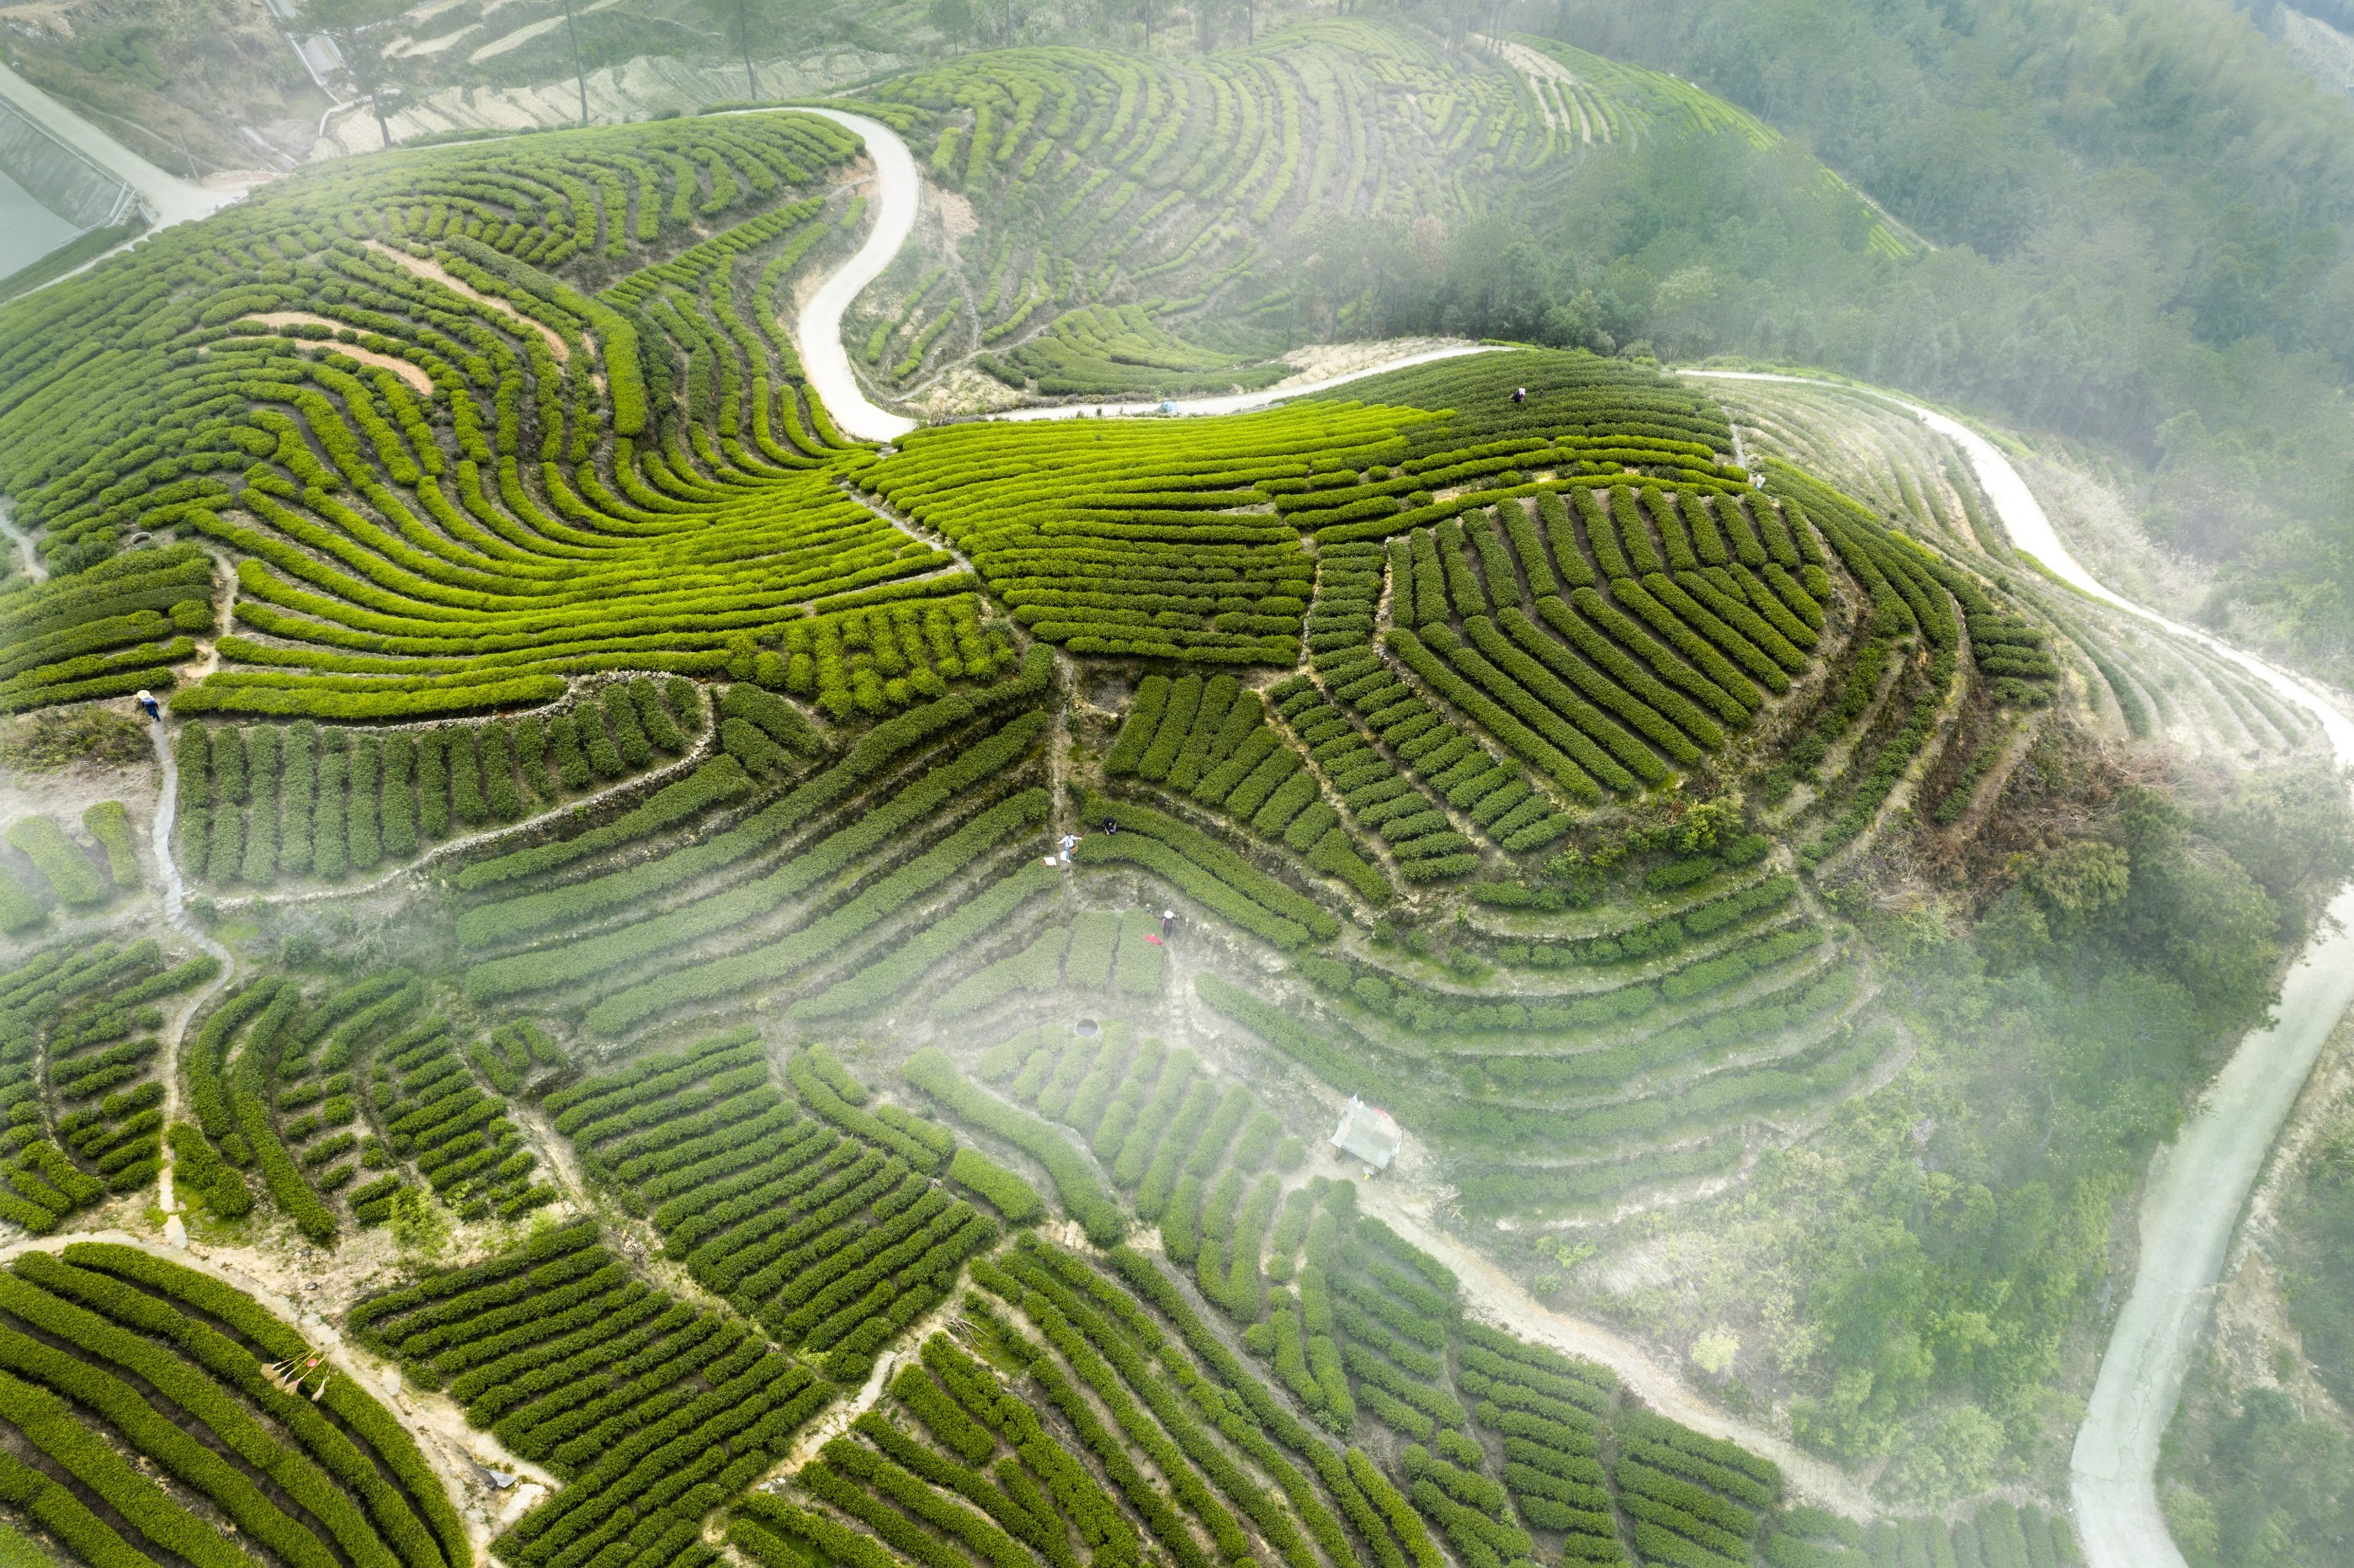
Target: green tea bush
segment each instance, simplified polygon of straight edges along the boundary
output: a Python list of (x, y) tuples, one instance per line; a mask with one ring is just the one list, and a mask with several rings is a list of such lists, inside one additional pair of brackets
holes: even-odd
[(39, 814), (20, 819), (7, 829), (7, 841), (27, 855), (62, 905), (71, 909), (101, 906), (113, 895), (109, 879), (94, 866), (87, 853), (69, 837), (53, 818)]
[[(635, 903), (673, 885), (728, 865), (775, 842), (838, 802), (907, 752), (977, 716), (974, 703), (954, 696), (877, 725), (836, 765), (803, 782), (735, 830), (640, 868), (467, 912), (458, 922), (461, 945), (475, 949), (581, 921), (610, 908)], [(957, 792), (1015, 761), (1044, 726), (1044, 715), (1020, 714), (988, 738), (832, 838), (804, 865), (804, 873), (825, 875), (939, 810)], [(469, 979), (470, 993), (487, 998), (499, 969), (479, 965)], [(1030, 694), (1028, 669), (1002, 689), (1009, 705)], [(630, 950), (643, 951), (642, 938)]]
[(683, 779), (665, 786), (642, 804), (611, 821), (587, 830), (574, 836), (472, 863), (461, 870), (455, 881), (461, 890), (473, 891), (549, 871), (607, 850), (630, 844), (738, 800), (753, 792), (753, 783), (734, 758), (723, 755), (705, 763)]
[(133, 830), (123, 803), (115, 800), (96, 802), (84, 810), (82, 822), (107, 858), (109, 874), (118, 889), (133, 890), (143, 885), (143, 878), (138, 859)]
[(1081, 812), (1089, 821), (1119, 822), (1123, 833), (1093, 835), (1084, 839), (1076, 857), (1091, 864), (1111, 860), (1131, 860), (1169, 878), (1193, 898), (1282, 947), (1298, 948), (1312, 937), (1325, 940), (1338, 932), (1337, 921), (1310, 900), (1256, 869), (1199, 832), (1150, 809), (1090, 797)]
[(795, 1432), (831, 1394), (829, 1386), (718, 1315), (674, 1302), (636, 1282), (599, 1245), (593, 1223), (555, 1228), (491, 1260), (364, 1301), (353, 1311), (354, 1330), (373, 1344), (451, 1347), (411, 1369), (431, 1378), (466, 1368), (454, 1388), (504, 1440), (570, 1482), (519, 1522), (505, 1542), (522, 1562), (545, 1562), (568, 1545), (593, 1552), (648, 1520), (653, 1531), (686, 1527), (779, 1459)]
[(990, 1160), (971, 1148), (959, 1148), (945, 1172), (949, 1180), (973, 1192), (995, 1208), (1011, 1224), (1018, 1225), (1034, 1222), (1044, 1211), (1035, 1190), (1022, 1178)]
[(908, 1081), (949, 1107), (956, 1117), (1009, 1142), (1039, 1161), (1055, 1182), (1064, 1207), (1098, 1245), (1111, 1245), (1124, 1235), (1129, 1225), (1119, 1204), (1078, 1148), (1045, 1121), (999, 1101), (968, 1081), (937, 1048), (927, 1048), (909, 1059), (903, 1071)]
[[(1112, 970), (1113, 989), (1123, 995), (1138, 998), (1159, 997), (1163, 988), (1167, 954), (1156, 929), (1157, 919), (1149, 909), (1132, 908), (1119, 913), (1118, 947)], [(1113, 855), (1106, 853), (1090, 859), (1140, 858), (1127, 854)]]

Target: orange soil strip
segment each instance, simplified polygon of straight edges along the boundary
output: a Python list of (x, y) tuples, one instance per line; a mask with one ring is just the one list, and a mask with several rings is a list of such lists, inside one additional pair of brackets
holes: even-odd
[[(395, 373), (413, 387), (420, 395), (429, 398), (435, 391), (430, 377), (423, 368), (405, 359), (337, 341), (328, 345), (335, 354)], [(323, 316), (300, 312), (280, 312), (250, 314), (240, 319), (272, 327), (283, 327), (300, 324), (320, 325), (335, 330), (348, 330), (348, 324)]]
[(545, 340), (558, 364), (568, 362), (569, 346), (557, 331), (521, 313), (508, 302), (481, 292), (451, 274), (437, 263), (422, 260), (377, 241), (369, 241), (367, 247), (419, 277), (426, 278), (504, 316), (521, 329), (536, 331)]

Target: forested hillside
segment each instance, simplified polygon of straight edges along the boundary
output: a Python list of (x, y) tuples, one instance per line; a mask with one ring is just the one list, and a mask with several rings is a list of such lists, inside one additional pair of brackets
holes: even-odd
[[(2342, 669), (2354, 545), (2342, 480), (2354, 460), (2337, 407), (2354, 367), (2347, 196), (2354, 155), (2354, 105), (2310, 79), (2241, 6), (2214, 2), (2026, 6), (1998, 3), (1832, 7), (1750, 0), (1567, 0), (1528, 24), (1589, 48), (1678, 72), (1783, 128), (1941, 249), (1914, 265), (1872, 275), (1823, 272), (1812, 238), (1776, 223), (1724, 147), (1659, 148), (1641, 177), (1596, 176), (1606, 218), (1581, 203), (1573, 228), (1524, 219), (1556, 269), (1612, 290), (1644, 334), (1675, 355), (1729, 351), (1837, 367), (1983, 409), (2118, 458), (2150, 534), (2222, 569), (2214, 619)], [(1620, 245), (1620, 233), (1659, 234), (1659, 190), (1681, 192), (1665, 244)]]

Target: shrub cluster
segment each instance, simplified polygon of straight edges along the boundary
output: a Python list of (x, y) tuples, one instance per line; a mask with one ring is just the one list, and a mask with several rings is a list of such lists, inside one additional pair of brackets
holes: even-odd
[[(864, 620), (864, 593), (943, 601), (970, 584), (926, 575), (946, 564), (832, 489), (817, 468), (837, 448), (768, 311), (780, 279), (830, 228), (799, 187), (850, 154), (855, 138), (813, 120), (769, 115), (597, 132), (504, 156), (495, 181), (481, 177), (480, 150), (451, 149), (410, 160), (395, 178), (321, 178), (142, 254), (141, 263), (24, 303), (0, 380), (59, 358), (89, 329), (123, 340), (103, 371), (71, 377), (75, 396), (44, 408), (4, 479), (62, 570), (90, 566), (133, 529), (175, 525), (211, 535), (243, 556), (238, 617), (263, 637), (223, 639), (232, 668), (178, 695), (183, 709), (403, 719), (549, 699), (566, 676), (630, 663), (707, 674), (725, 665), (732, 635), (780, 635), (809, 603), (829, 599)], [(194, 573), (143, 602), (58, 595), (67, 631), (137, 620), (81, 637), (80, 660), (156, 636), (157, 609), (190, 630), (211, 630), (209, 562), (186, 545), (126, 554)], [(721, 231), (625, 280), (612, 298), (588, 298), (548, 270), (582, 253), (610, 265), (722, 214)], [(146, 648), (111, 656), (119, 674), (67, 668), (70, 650), (27, 647), (23, 672), (67, 697), (168, 684), (168, 673), (129, 668)], [(909, 679), (862, 648), (837, 683), (847, 698), (885, 704)], [(713, 518), (754, 546), (707, 553), (686, 517)], [(270, 312), (301, 313), (314, 324), (268, 326)], [(738, 265), (757, 309), (738, 313)]]
[[(154, 1051), (137, 1033), (161, 1026), (162, 1013), (145, 1004), (210, 979), (218, 966), (207, 956), (167, 969), (158, 943), (146, 939), (122, 948), (107, 942), (55, 945), (0, 976), (0, 1216), (37, 1234), (48, 1234), (72, 1210), (97, 1202), (110, 1191), (131, 1191), (154, 1176), (160, 1149), (160, 1086), (144, 1079)], [(101, 1103), (60, 1117), (57, 1135), (98, 1168), (99, 1177), (85, 1172), (49, 1136), (42, 1082), (44, 1054), (64, 1087), (90, 1096), (124, 1085)]]
[(1501, 1435), (1504, 1484), (1523, 1518), (1537, 1528), (1565, 1533), (1565, 1561), (1619, 1561), (1614, 1505), (1600, 1457), (1603, 1425), (1617, 1410), (1616, 1380), (1606, 1369), (1523, 1341), (1476, 1323), (1465, 1323), (1458, 1353), (1461, 1361), (1460, 1387), (1477, 1399), (1479, 1421)]
[(1009, 1224), (1019, 1225), (1035, 1221), (1044, 1211), (1036, 1191), (1025, 1180), (988, 1160), (976, 1150), (960, 1147), (945, 1172), (949, 1181), (972, 1192), (994, 1207)]
[(168, 665), (191, 658), (195, 646), (185, 632), (210, 632), (214, 623), (212, 562), (196, 546), (186, 543), (136, 548), (42, 584), (20, 585), (8, 597), (7, 626), (0, 633), (0, 714), (125, 694), (139, 689), (169, 690), (176, 679)]
[[(1659, 663), (1658, 645), (1620, 616), (1598, 629), (1559, 598), (1563, 580), (1588, 593), (1598, 579), (1632, 580), (1631, 556), (1655, 576), (1659, 556), (1631, 492), (1620, 488), (1606, 508), (1589, 490), (1577, 492), (1587, 544), (1601, 569), (1588, 564), (1566, 510), (1552, 496), (1540, 497), (1539, 515), (1553, 541), (1553, 557), (1523, 505), (1514, 501), (1463, 528), (1451, 522), (1395, 543), (1394, 624), (1411, 628), (1456, 670), (1470, 700), (1491, 702), (1596, 780), (1621, 791), (1664, 781), (1667, 763), (1689, 765), (1723, 739), (1720, 726), (1649, 670), (1636, 653)], [(1818, 635), (1794, 605), (1820, 620), (1821, 609), (1794, 583), (1788, 604), (1744, 564), (1681, 571), (1667, 590), (1720, 631), (1726, 620), (1787, 652), (1797, 669)], [(1647, 489), (1643, 493), (1671, 559), (1691, 567), (1698, 562), (1674, 492)], [(1707, 502), (1687, 495), (1691, 519), (1716, 538)], [(1717, 498), (1723, 514), (1748, 527), (1739, 502)], [(1678, 662), (1659, 664), (1672, 682), (1687, 673)], [(1541, 613), (1562, 637), (1549, 636), (1530, 616)], [(1710, 551), (1722, 563), (1721, 543)]]
[[(1604, 934), (1559, 942), (1497, 942), (1490, 949), (1500, 962), (1542, 969), (1647, 961), (1670, 954), (1690, 944), (1783, 910), (1796, 895), (1798, 884), (1794, 876), (1776, 875), (1719, 895), (1678, 912)], [(1500, 885), (1474, 885), (1470, 892), (1484, 902)], [(1718, 869), (1717, 862), (1701, 862), (1710, 874)]]
[(809, 1107), (849, 1134), (892, 1150), (913, 1168), (928, 1174), (937, 1171), (956, 1145), (947, 1129), (901, 1112), (891, 1115), (897, 1107), (880, 1105), (874, 1113), (864, 1109), (871, 1093), (843, 1069), (828, 1046), (817, 1043), (796, 1054), (787, 1064), (787, 1079)]
[[(620, 1034), (656, 1014), (684, 1003), (737, 992), (748, 984), (767, 982), (823, 959), (991, 853), (1033, 832), (1050, 816), (1046, 791), (1031, 788), (1004, 800), (897, 868), (872, 881), (845, 904), (797, 930), (738, 955), (679, 969), (614, 993), (588, 1010), (588, 1025), (600, 1033)], [(1039, 890), (1038, 878), (1026, 881), (1018, 874), (1004, 885), (1019, 899)], [(788, 871), (807, 875), (808, 867), (790, 866)]]
[(670, 784), (618, 818), (571, 836), (469, 864), (454, 879), (461, 890), (469, 892), (553, 870), (580, 859), (641, 841), (739, 800), (752, 792), (753, 783), (733, 754), (724, 754), (702, 765), (685, 778)]
[(1792, 959), (1822, 945), (1825, 934), (1813, 924), (1800, 923), (1740, 938), (1716, 955), (1676, 967), (1654, 980), (1636, 980), (1609, 989), (1556, 993), (1529, 993), (1509, 1001), (1479, 999), (1375, 967), (1312, 955), (1300, 960), (1300, 971), (1317, 986), (1378, 1016), (1389, 1018), (1419, 1033), (1548, 1032), (1623, 1025), (1675, 1002), (1686, 1001)]
[(1936, 652), (1913, 678), (1913, 699), (1901, 725), (1872, 751), (1860, 745), (1847, 772), (1853, 781), (1840, 812), (1799, 854), (1800, 864), (1809, 870), (1863, 833), (1935, 733), (1955, 673), (1956, 659), (1950, 649)]
[[(1018, 920), (1024, 905), (1058, 888), (1061, 881), (1055, 869), (1033, 861), (982, 889), (885, 956), (866, 965), (816, 995), (797, 1000), (788, 1010), (789, 1016), (801, 1020), (830, 1017), (871, 1010), (902, 994), (944, 960), (968, 953), (974, 943)], [(1039, 977), (1039, 989), (1049, 987), (1061, 950), (1051, 944), (1032, 959), (1027, 973)]]

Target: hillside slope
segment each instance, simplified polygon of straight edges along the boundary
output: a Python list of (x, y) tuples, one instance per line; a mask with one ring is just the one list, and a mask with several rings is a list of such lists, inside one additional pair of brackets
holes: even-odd
[[(454, 1227), (484, 1272), (380, 1298), (377, 1353), (431, 1377), (567, 1486), (502, 1540), (518, 1563), (687, 1557), (712, 1512), (782, 1463), (801, 1489), (742, 1525), (852, 1557), (948, 1532), (1002, 1550), (972, 1515), (877, 1500), (1052, 1431), (1092, 1457), (1054, 1501), (1100, 1548), (1150, 1534), (1172, 1555), (1434, 1563), (1530, 1557), (1852, 1561), (1860, 1531), (1785, 1506), (1778, 1472), (1649, 1423), (1606, 1376), (1456, 1327), (1452, 1274), (1354, 1213), (1353, 1186), (1303, 1169), (1349, 1095), (1378, 1102), (1402, 1131), (1386, 1181), (1559, 1299), (1606, 1309), (1820, 1450), (1882, 1476), (1888, 1498), (1938, 1507), (2039, 1466), (2118, 1179), (2179, 1118), (2203, 1048), (2254, 1009), (2307, 887), (2120, 787), (2110, 751), (2161, 722), (2222, 732), (2286, 778), (2315, 736), (2228, 667), (2141, 644), (2010, 557), (1969, 479), (1914, 431), (1822, 398), (1738, 391), (1578, 350), (1516, 350), (1422, 365), (1267, 410), (1211, 418), (941, 423), (878, 447), (839, 435), (783, 323), (869, 220), (862, 148), (832, 121), (779, 111), (541, 136), (327, 166), (0, 313), (0, 478), (55, 574), (0, 598), (1, 695), (28, 711), (169, 688), (180, 863), (248, 968), (186, 1049), (188, 1121), (148, 1102), (140, 1018), (27, 1007), (13, 1118), (40, 1150), (1, 1172), (26, 1224), (130, 1217), (106, 1180), (169, 1147), (216, 1234), (327, 1251)], [(1268, 73), (1246, 210), (1163, 173), (1246, 101), (1228, 77), (1022, 58), (954, 110), (879, 95), (874, 110), (962, 154), (978, 236), (1050, 198), (1079, 217), (999, 275), (1103, 286), (1052, 322), (1121, 308), (1148, 267), (1241, 291), (1320, 187), (1439, 224), (1475, 219), (1477, 188), (1614, 136), (1764, 134), (1646, 78), (1480, 69), (1490, 121), (1436, 101), (1446, 58), (1400, 31), (1392, 68), (1424, 85), (1346, 122), (1287, 118), (1287, 75)], [(949, 1416), (916, 1379), (876, 1417), (812, 1466), (798, 1435), (818, 1409), (948, 1323), (1039, 1400)], [(25, 969), (81, 948), (72, 839), (36, 830), (1, 863), (12, 924), (69, 934)], [(1049, 1207), (1097, 1245), (1155, 1241), (1193, 1283), (1002, 1239)], [(1047, 1562), (1070, 1553), (1037, 1475), (964, 1495)], [(1648, 1259), (1683, 1224), (1734, 1258), (1663, 1302)], [(1873, 267), (1902, 243), (1848, 192), (1809, 175)], [(1169, 1358), (1220, 1438), (1128, 1363)], [(622, 1240), (506, 1224), (596, 1210)], [(2006, 936), (1996, 980), (1961, 930), (1980, 914)], [(2027, 1079), (2069, 1049), (2049, 1131)], [(2034, 1010), (2042, 986), (2078, 1033), (2056, 1041)], [(1794, 1241), (1808, 1204), (1841, 1202), (1870, 1198)], [(52, 1075), (86, 1049), (115, 1083)], [(1170, 1477), (1188, 1524), (1128, 1455)]]
[[(1750, 149), (1779, 152), (1781, 139), (1753, 118), (1665, 74), (1606, 60), (1548, 40), (1468, 38), (1450, 48), (1395, 23), (1351, 18), (1297, 25), (1246, 47), (1192, 58), (1066, 48), (982, 52), (884, 81), (866, 96), (918, 111), (917, 144), (934, 188), (920, 235), (853, 322), (872, 381), (937, 414), (1004, 404), (1011, 395), (1161, 397), (1267, 386), (1293, 373), (1279, 355), (1306, 343), (1384, 331), (1384, 296), (1433, 273), (1496, 213), (1560, 202), (1566, 175), (1594, 150), (1658, 139), (1734, 137)], [(1921, 247), (1828, 171), (1794, 154), (1787, 172), (1846, 228), (1859, 253), (1898, 261)], [(1572, 344), (1595, 342), (1596, 323), (1528, 322), (1521, 334)]]

